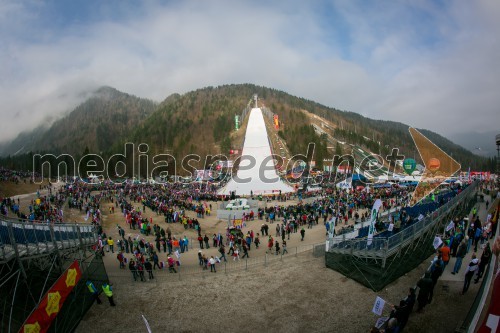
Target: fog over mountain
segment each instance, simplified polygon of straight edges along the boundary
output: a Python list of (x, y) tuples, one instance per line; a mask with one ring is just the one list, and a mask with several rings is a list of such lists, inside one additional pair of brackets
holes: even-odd
[(392, 120), (447, 135), (462, 131), (483, 133), (497, 130), (500, 77), (498, 58), (500, 51), (500, 1), (438, 1), (428, 0), (404, 2), (382, 1), (227, 1), (151, 1), (137, 2), (115, 1), (21, 1), (0, 1), (0, 94), (1, 106), (0, 141), (14, 138), (22, 131), (31, 130), (50, 117), (56, 119), (86, 100), (87, 93), (104, 85), (157, 102), (174, 93), (182, 94), (202, 87), (247, 82), (277, 89), (312, 100), (330, 107), (355, 112), (374, 119)]
[(489, 131), (481, 133), (482, 132), (470, 131), (462, 132), (451, 134), (447, 136), (450, 140), (460, 145), (469, 150), (475, 154), (480, 156), (491, 157), (497, 156), (497, 149), (495, 141), (496, 134), (500, 134), (500, 129), (497, 131)]

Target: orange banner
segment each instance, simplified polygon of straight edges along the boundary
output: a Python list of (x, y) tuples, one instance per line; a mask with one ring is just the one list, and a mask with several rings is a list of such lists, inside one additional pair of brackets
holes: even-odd
[(26, 333), (35, 333), (46, 332), (49, 328), (52, 322), (61, 309), (67, 297), (71, 292), (81, 278), (81, 271), (77, 260), (75, 260), (44, 296), (37, 308), (32, 312), (21, 328), (19, 332)]

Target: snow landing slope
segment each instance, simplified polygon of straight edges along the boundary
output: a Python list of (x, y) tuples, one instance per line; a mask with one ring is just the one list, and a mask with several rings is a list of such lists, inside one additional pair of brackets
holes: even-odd
[(242, 157), (236, 176), (231, 179), (218, 193), (222, 195), (229, 195), (234, 191), (238, 195), (250, 195), (251, 191), (256, 195), (262, 194), (267, 195), (280, 192), (284, 193), (293, 192), (294, 188), (281, 180), (277, 173), (271, 153), (270, 145), (262, 112), (260, 108), (252, 108), (249, 118), (242, 152)]

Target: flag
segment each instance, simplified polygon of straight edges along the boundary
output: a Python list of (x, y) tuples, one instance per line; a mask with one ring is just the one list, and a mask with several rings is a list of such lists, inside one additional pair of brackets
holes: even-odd
[(441, 238), (439, 237), (435, 237), (434, 241), (433, 242), (433, 246), (436, 251), (437, 249), (443, 242)]
[(379, 210), (382, 205), (382, 201), (378, 198), (374, 203), (371, 212), (370, 224), (369, 229), (367, 245), (371, 245), (372, 243), (375, 228), (375, 224), (377, 216)]
[(385, 305), (385, 300), (384, 300), (378, 296), (377, 297), (374, 304), (372, 311), (374, 313), (377, 315), (381, 316), (383, 311), (383, 309)]
[(455, 225), (453, 221), (453, 220), (447, 225), (446, 230), (447, 231), (449, 231), (455, 227)]
[(389, 317), (379, 317), (375, 325), (376, 328), (381, 329), (385, 323), (389, 320)]
[(50, 288), (36, 308), (25, 321), (19, 332), (27, 333), (30, 332), (47, 332), (51, 324), (61, 309), (66, 299), (80, 279), (82, 274), (77, 259), (70, 266), (59, 278), (54, 285)]
[(334, 237), (335, 229), (336, 217), (332, 217), (329, 222), (326, 222), (329, 224), (329, 228), (328, 232), (329, 234), (329, 238), (333, 238)]

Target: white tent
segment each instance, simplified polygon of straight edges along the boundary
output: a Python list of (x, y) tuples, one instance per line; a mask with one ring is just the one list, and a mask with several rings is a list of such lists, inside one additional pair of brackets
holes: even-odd
[(252, 193), (255, 195), (265, 195), (283, 193), (287, 193), (295, 191), (292, 187), (279, 178), (275, 167), (274, 161), (271, 157), (271, 151), (266, 128), (262, 112), (260, 108), (253, 108), (250, 113), (245, 138), (242, 154), (237, 175), (230, 180), (223, 188), (219, 190), (218, 194), (223, 195), (230, 195), (233, 191), (237, 195), (249, 195)]

